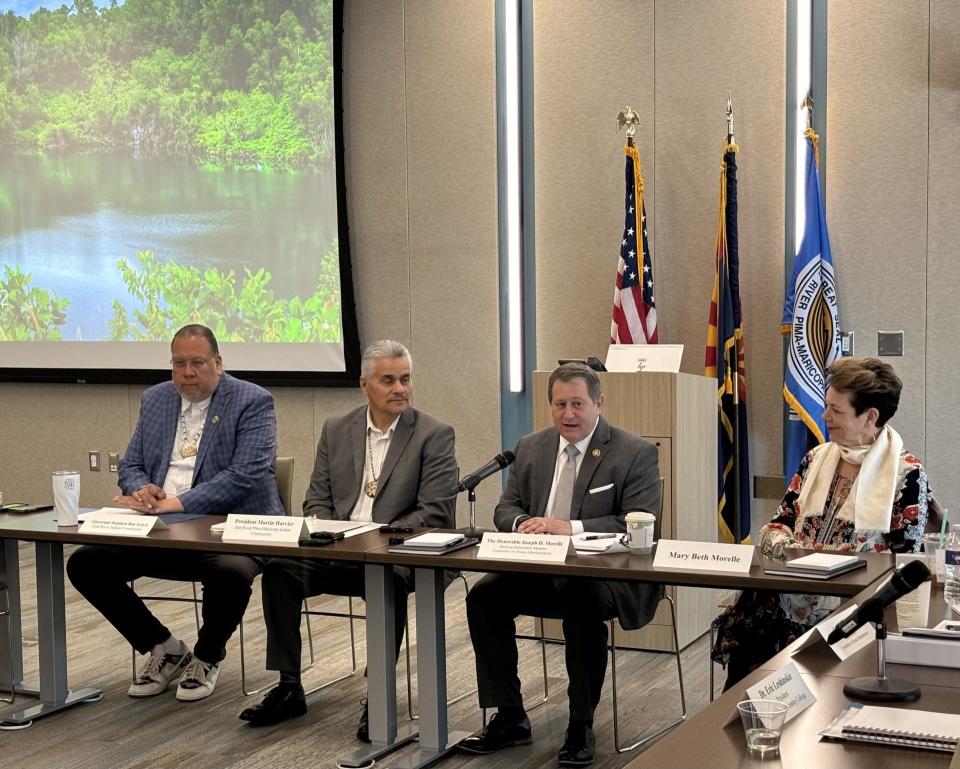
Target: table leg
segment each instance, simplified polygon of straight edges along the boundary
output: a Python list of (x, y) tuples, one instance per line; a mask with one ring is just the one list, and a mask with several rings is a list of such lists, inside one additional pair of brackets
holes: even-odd
[(0, 728), (21, 728), (27, 726), (34, 720), (81, 703), (99, 700), (103, 691), (96, 689), (82, 689), (70, 692), (67, 685), (67, 663), (63, 547), (60, 542), (37, 542), (35, 546), (36, 558), (37, 600), (39, 649), (40, 703), (8, 713), (0, 715)]
[(19, 692), (23, 674), (22, 663), (22, 620), (20, 596), (19, 553), (17, 540), (4, 539), (0, 541), (0, 580), (6, 584), (5, 599), (5, 607), (8, 614), (5, 621), (0, 621), (0, 690), (10, 693), (11, 685), (14, 691)]
[(365, 571), (368, 709), (371, 745), (359, 749), (337, 762), (337, 766), (345, 769), (370, 766), (380, 757), (416, 739), (417, 731), (415, 724), (397, 729), (396, 708), (395, 618), (395, 593), (392, 567), (367, 563)]
[(437, 762), (455, 750), (458, 743), (469, 736), (470, 732), (448, 733), (447, 710), (445, 626), (443, 569), (419, 568), (415, 570), (416, 592), (418, 701), (420, 716), (420, 736), (418, 749), (391, 765), (397, 769), (420, 769)]

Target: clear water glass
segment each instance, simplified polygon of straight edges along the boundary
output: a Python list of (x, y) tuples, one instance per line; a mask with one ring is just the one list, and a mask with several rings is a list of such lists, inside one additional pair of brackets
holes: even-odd
[(789, 706), (783, 703), (772, 700), (747, 700), (738, 703), (738, 708), (745, 732), (748, 752), (760, 756), (773, 755), (779, 752), (780, 739)]

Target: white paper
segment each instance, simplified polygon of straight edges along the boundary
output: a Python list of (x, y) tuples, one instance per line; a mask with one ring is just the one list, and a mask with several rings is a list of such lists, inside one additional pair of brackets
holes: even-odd
[[(871, 623), (866, 623), (850, 636), (829, 646), (840, 660), (844, 660), (860, 649), (868, 645), (875, 640), (875, 629)], [(792, 653), (794, 655), (823, 639), (825, 642), (831, 631), (854, 613), (857, 609), (857, 603), (842, 612), (836, 612), (817, 624), (805, 639)]]
[[(896, 610), (898, 628), (913, 627), (923, 627), (927, 625), (930, 604), (931, 580), (926, 580), (916, 589), (896, 600)], [(916, 559), (916, 555), (912, 553), (896, 554), (896, 563), (898, 570), (906, 563)]]
[(466, 537), (461, 533), (451, 533), (429, 532), (408, 538), (403, 543), (405, 548), (427, 547), (431, 548), (444, 547), (455, 543), (461, 541)]
[(671, 540), (662, 540), (658, 542), (653, 566), (658, 569), (676, 569), (747, 574), (756, 558), (756, 548), (750, 545), (742, 545), (719, 543)]
[[(345, 538), (351, 537), (381, 528), (385, 524), (370, 522), (357, 522), (331, 521), (322, 519), (308, 518), (304, 518), (310, 533), (317, 531), (338, 531), (343, 533)], [(226, 526), (226, 522), (211, 525), (210, 529), (212, 534), (222, 534)], [(349, 523), (352, 525), (344, 528), (340, 527), (332, 528), (320, 525), (321, 521), (326, 524), (335, 523)]]
[(348, 520), (339, 520), (310, 517), (305, 517), (304, 520), (310, 533), (317, 531), (325, 531), (335, 533), (344, 533), (346, 537), (346, 532), (363, 527), (367, 530), (378, 527), (382, 524), (370, 524), (369, 522)]
[(128, 512), (102, 512), (98, 515), (83, 521), (77, 533), (133, 537), (146, 537), (151, 531), (166, 529), (168, 528), (158, 516), (148, 515), (132, 514)]
[(620, 542), (621, 534), (601, 534), (589, 532), (583, 532), (583, 533), (572, 535), (571, 539), (575, 549), (578, 553), (583, 552), (591, 553), (604, 552), (625, 552), (626, 548), (621, 545), (618, 549), (613, 550)]
[(117, 514), (140, 515), (139, 511), (132, 510), (124, 507), (103, 507), (97, 509), (89, 510), (78, 515), (79, 521), (84, 521), (89, 518), (94, 517), (102, 513)]
[(795, 568), (814, 569), (826, 571), (831, 571), (839, 567), (858, 560), (858, 556), (848, 555), (840, 555), (818, 552), (787, 561), (783, 566), (788, 569)]
[(223, 542), (248, 542), (253, 541), (267, 543), (291, 545), (298, 545), (299, 538), (303, 535), (308, 535), (307, 527), (303, 518), (298, 517), (276, 516), (243, 515), (229, 514), (223, 532)]
[(485, 559), (530, 562), (563, 563), (568, 555), (575, 553), (571, 536), (559, 535), (540, 535), (515, 533), (485, 532), (478, 550), (477, 559)]
[(816, 702), (816, 698), (807, 686), (795, 664), (791, 661), (777, 671), (746, 690), (748, 698), (752, 700), (773, 700), (789, 705), (785, 720), (788, 722), (804, 710)]

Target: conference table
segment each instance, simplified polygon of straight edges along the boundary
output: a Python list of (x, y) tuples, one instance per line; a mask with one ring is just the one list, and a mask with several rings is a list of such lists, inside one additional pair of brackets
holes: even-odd
[[(58, 527), (52, 511), (28, 514), (0, 513), (0, 578), (8, 582), (12, 632), (0, 625), (0, 681), (14, 679), (17, 692), (37, 696), (39, 703), (0, 715), (0, 725), (17, 726), (75, 705), (100, 699), (101, 691), (87, 688), (70, 691), (67, 686), (67, 661), (63, 555), (64, 543), (169, 548), (254, 555), (315, 558), (364, 564), (367, 619), (368, 702), (371, 745), (360, 748), (338, 762), (342, 767), (362, 767), (419, 737), (418, 749), (392, 765), (403, 768), (429, 765), (453, 749), (464, 735), (447, 732), (443, 570), (522, 573), (712, 588), (769, 589), (851, 596), (874, 584), (893, 568), (893, 557), (887, 554), (860, 554), (867, 566), (827, 581), (768, 575), (764, 570), (781, 563), (761, 556), (748, 573), (654, 569), (653, 555), (609, 554), (576, 556), (556, 564), (481, 559), (476, 547), (440, 556), (390, 552), (385, 535), (371, 531), (317, 549), (258, 542), (224, 542), (209, 527), (226, 519), (222, 516), (206, 516), (178, 522), (142, 538), (80, 534), (77, 527)], [(396, 714), (396, 679), (394, 659), (394, 602), (392, 568), (396, 565), (412, 568), (415, 574), (418, 645), (417, 653), (419, 724), (398, 728)], [(22, 671), (19, 592), (19, 541), (35, 543), (39, 655), (39, 691), (22, 688)], [(13, 651), (13, 669), (5, 668), (8, 650)]]
[[(710, 588), (783, 590), (849, 597), (875, 585), (893, 569), (894, 557), (886, 553), (858, 553), (858, 557), (866, 562), (866, 567), (825, 580), (767, 574), (766, 569), (782, 566), (782, 561), (760, 555), (747, 573), (665, 569), (654, 567), (655, 550), (649, 556), (620, 553), (578, 555), (558, 564), (480, 558), (478, 546), (439, 556), (392, 552), (385, 547), (366, 552), (367, 565), (401, 565), (414, 570), (416, 593), (418, 704), (420, 714), (418, 749), (390, 766), (400, 769), (416, 769), (434, 763), (452, 750), (465, 734), (448, 734), (446, 686), (443, 573), (447, 569), (469, 572), (517, 573)], [(357, 762), (340, 765), (361, 766), (362, 751), (356, 754)], [(787, 557), (798, 556), (806, 552), (787, 550)]]
[[(807, 639), (804, 635), (751, 673), (740, 685), (724, 693), (705, 709), (635, 758), (625, 769), (690, 769), (702, 767), (725, 769), (778, 766), (784, 769), (813, 769), (821, 767), (852, 769), (931, 769), (946, 768), (951, 762), (951, 753), (896, 746), (819, 739), (818, 733), (829, 725), (850, 701), (843, 693), (843, 685), (851, 678), (877, 675), (877, 648), (874, 642), (842, 661), (822, 641), (801, 650)], [(817, 701), (789, 722), (782, 733), (779, 756), (762, 758), (747, 753), (745, 735), (739, 717), (728, 723), (738, 701), (745, 699), (745, 689), (781, 669), (792, 661)], [(885, 707), (902, 708), (956, 714), (960, 720), (960, 670), (942, 667), (886, 663), (886, 676), (906, 679), (920, 685), (921, 699), (908, 703), (879, 703)], [(935, 589), (930, 600), (929, 624), (933, 625), (947, 614), (941, 591)], [(887, 608), (885, 620), (890, 631), (897, 628), (895, 608)], [(838, 610), (853, 603), (860, 603), (873, 592), (871, 587), (856, 596)]]
[[(28, 514), (0, 513), (0, 579), (8, 584), (9, 624), (0, 622), (0, 687), (12, 680), (16, 693), (36, 698), (38, 703), (0, 714), (0, 728), (21, 727), (65, 708), (100, 699), (101, 690), (86, 688), (68, 690), (63, 548), (64, 544), (95, 544), (131, 547), (166, 548), (263, 556), (293, 556), (364, 564), (366, 552), (384, 546), (387, 538), (378, 532), (368, 532), (322, 547), (304, 547), (256, 542), (223, 542), (220, 535), (211, 532), (211, 525), (225, 521), (225, 516), (203, 516), (170, 524), (168, 528), (151, 532), (147, 537), (114, 536), (81, 534), (78, 527), (57, 527), (55, 512), (47, 511)], [(377, 735), (393, 733), (392, 746), (415, 740), (417, 731), (409, 729), (396, 734), (394, 665), (392, 659), (394, 625), (393, 579), (387, 579), (385, 567), (374, 567), (366, 573), (368, 630), (367, 635), (370, 699), (379, 706), (370, 710), (377, 713)], [(39, 666), (39, 689), (23, 687), (22, 645), (18, 541), (35, 543)]]

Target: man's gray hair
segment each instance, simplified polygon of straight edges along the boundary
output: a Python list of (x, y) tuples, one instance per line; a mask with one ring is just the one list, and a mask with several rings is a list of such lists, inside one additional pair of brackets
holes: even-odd
[(599, 378), (595, 372), (583, 363), (571, 362), (561, 365), (552, 372), (548, 381), (548, 402), (552, 403), (552, 391), (555, 381), (568, 382), (578, 379), (582, 379), (586, 385), (588, 396), (593, 403), (597, 403), (602, 393), (601, 383)]
[(369, 378), (373, 372), (373, 363), (376, 359), (385, 358), (397, 358), (406, 357), (412, 370), (412, 357), (408, 349), (400, 342), (388, 339), (383, 339), (375, 342), (366, 347), (362, 355), (361, 366), (361, 375), (365, 378)]

